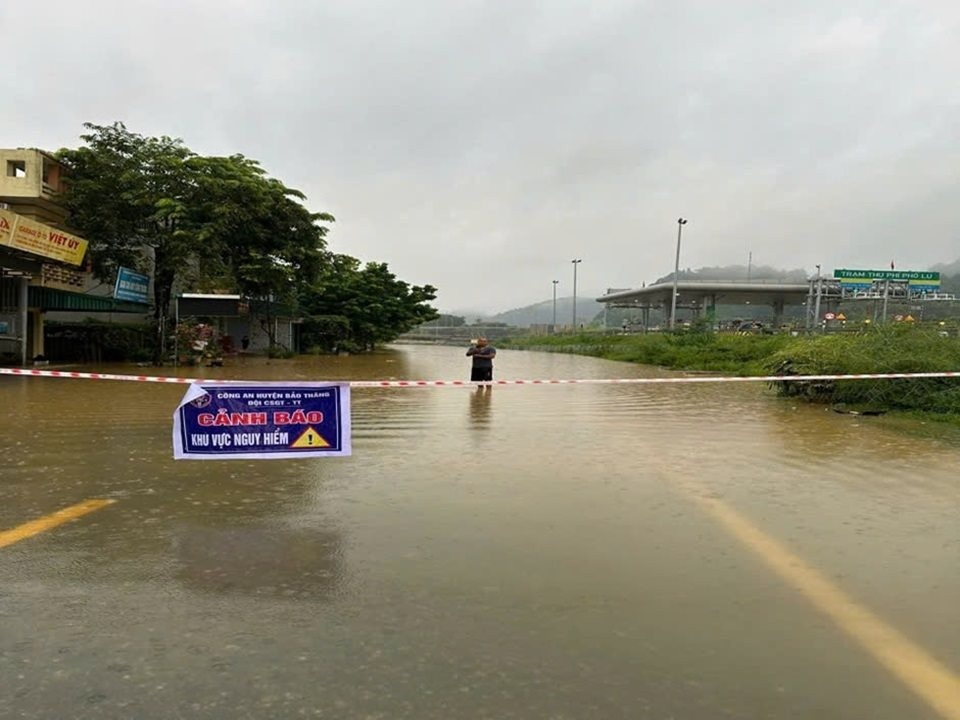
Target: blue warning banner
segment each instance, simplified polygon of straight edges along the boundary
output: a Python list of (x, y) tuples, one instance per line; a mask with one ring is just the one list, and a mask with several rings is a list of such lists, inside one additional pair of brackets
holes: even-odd
[(173, 442), (175, 459), (272, 459), (351, 455), (350, 420), (350, 387), (346, 384), (312, 383), (203, 384), (194, 382), (189, 388), (174, 414)]

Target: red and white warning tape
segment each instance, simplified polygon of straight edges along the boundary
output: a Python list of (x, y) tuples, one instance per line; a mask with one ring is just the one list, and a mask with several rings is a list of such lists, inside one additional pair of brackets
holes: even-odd
[[(574, 379), (531, 379), (497, 380), (489, 382), (475, 382), (456, 380), (376, 380), (346, 381), (330, 380), (329, 382), (346, 384), (353, 388), (468, 387), (475, 387), (479, 385), (531, 385), (664, 384), (821, 381), (942, 378), (960, 378), (960, 371), (945, 372), (895, 373), (813, 375), (763, 376), (686, 376), (601, 379), (594, 378)], [(20, 368), (0, 368), (0, 375), (58, 378), (183, 384), (196, 383), (211, 384), (254, 383), (259, 381), (251, 380), (221, 379), (163, 376), (134, 375)]]

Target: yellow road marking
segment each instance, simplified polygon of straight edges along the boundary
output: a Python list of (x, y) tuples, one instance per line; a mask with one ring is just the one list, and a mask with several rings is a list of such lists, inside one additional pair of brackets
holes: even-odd
[(779, 576), (825, 614), (843, 631), (859, 643), (881, 664), (947, 720), (960, 720), (960, 677), (890, 625), (847, 595), (799, 557), (759, 529), (728, 505), (718, 500), (699, 497), (700, 501), (717, 521), (742, 543), (757, 554)]
[(89, 499), (75, 505), (67, 507), (48, 515), (41, 517), (5, 531), (0, 531), (0, 548), (10, 545), (102, 508), (115, 502), (111, 499)]

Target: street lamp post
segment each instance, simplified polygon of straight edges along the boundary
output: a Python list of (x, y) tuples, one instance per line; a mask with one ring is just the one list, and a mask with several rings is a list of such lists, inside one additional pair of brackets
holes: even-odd
[(887, 320), (888, 302), (890, 286), (890, 281), (887, 279), (884, 286), (883, 305), (883, 314), (882, 319), (885, 324)]
[(820, 327), (820, 309), (822, 292), (821, 271), (821, 265), (816, 265), (817, 271), (817, 284), (815, 300), (814, 319), (815, 326), (819, 331)]
[(671, 307), (670, 323), (669, 326), (672, 331), (675, 327), (676, 321), (676, 314), (678, 291), (679, 262), (681, 241), (682, 229), (683, 225), (687, 224), (687, 220), (682, 217), (678, 219), (678, 231), (676, 251), (674, 279)]
[(557, 314), (557, 286), (559, 282), (558, 280), (552, 280), (553, 290), (553, 311), (552, 332), (556, 332)]
[(174, 360), (174, 368), (178, 367), (179, 343), (179, 294), (175, 298), (175, 337)]
[(577, 265), (582, 262), (582, 259), (573, 259), (572, 262), (574, 271), (573, 276), (573, 326), (574, 332), (576, 332), (577, 324), (576, 304), (577, 298)]

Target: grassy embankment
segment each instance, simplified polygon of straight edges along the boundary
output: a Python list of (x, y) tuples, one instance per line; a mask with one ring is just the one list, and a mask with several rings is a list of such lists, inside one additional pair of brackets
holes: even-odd
[[(960, 371), (960, 338), (941, 336), (937, 331), (905, 326), (891, 326), (860, 333), (795, 337), (787, 335), (739, 335), (712, 333), (693, 333), (633, 335), (610, 335), (588, 334), (513, 338), (500, 342), (501, 347), (582, 354), (614, 360), (661, 366), (673, 369), (711, 371), (741, 375), (790, 374), (840, 374)], [(777, 383), (778, 394), (802, 397), (812, 401), (846, 405), (852, 408), (916, 412), (960, 422), (960, 378), (794, 383)]]

